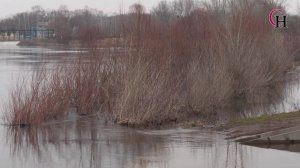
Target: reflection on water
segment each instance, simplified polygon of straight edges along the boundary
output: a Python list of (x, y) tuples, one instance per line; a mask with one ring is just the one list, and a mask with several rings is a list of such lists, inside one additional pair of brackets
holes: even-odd
[[(105, 168), (200, 168), (230, 168), (234, 167), (239, 168), (281, 168), (286, 167), (297, 168), (300, 163), (300, 155), (297, 150), (290, 152), (283, 147), (271, 149), (241, 145), (237, 143), (224, 140), (224, 135), (214, 132), (200, 130), (186, 129), (156, 130), (139, 130), (121, 127), (107, 123), (101, 120), (82, 118), (78, 120), (70, 120), (54, 123), (49, 123), (40, 127), (14, 128), (8, 128), (4, 126), (0, 126), (0, 147), (1, 151), (0, 160), (0, 167), (15, 168), (21, 167), (26, 168), (38, 168), (42, 167), (49, 168), (55, 167), (64, 168), (86, 168), (90, 167)], [(68, 49), (64, 50), (60, 49), (54, 49), (18, 47), (15, 42), (0, 43), (0, 100), (2, 105), (7, 99), (8, 89), (15, 84), (16, 80), (19, 75), (29, 74), (38, 67), (39, 64), (50, 64), (59, 62), (60, 60), (71, 59), (78, 55), (78, 51)], [(270, 109), (277, 111), (288, 111), (299, 109), (300, 91), (299, 86), (297, 82), (293, 83), (287, 87), (284, 85), (278, 85), (274, 88), (270, 88), (261, 90), (247, 98), (248, 104), (244, 102), (237, 102), (236, 111), (270, 111)], [(259, 108), (253, 108), (253, 104), (259, 104)], [(295, 149), (299, 147), (291, 147), (289, 149)], [(4, 112), (0, 110), (0, 115)], [(296, 72), (294, 75), (300, 74)]]
[[(150, 167), (180, 167), (184, 166), (193, 167), (230, 167), (234, 166), (243, 167), (243, 151), (240, 145), (224, 141), (222, 136), (217, 134), (191, 130), (176, 130), (152, 131), (149, 133), (146, 131), (139, 131), (102, 124), (94, 120), (81, 120), (60, 124), (50, 125), (37, 128), (28, 128), (20, 130), (12, 129), (8, 131), (7, 141), (10, 145), (13, 158), (17, 157), (23, 160), (22, 165), (38, 165), (46, 163), (53, 163), (57, 162), (58, 165), (49, 164), (49, 167)], [(42, 166), (47, 167), (47, 165)]]
[(286, 144), (256, 144), (255, 147), (258, 147), (268, 149), (273, 149), (285, 151), (295, 152), (300, 153), (300, 144), (296, 144), (288, 143)]
[(17, 42), (0, 42), (0, 61), (3, 62), (8, 62), (11, 64), (15, 64), (18, 66), (31, 66), (35, 67), (40, 64), (43, 63), (50, 63), (57, 62), (60, 60), (64, 60), (70, 58), (75, 55), (79, 53), (82, 53), (84, 51), (80, 51), (73, 49), (63, 49), (65, 50), (59, 49), (51, 49), (35, 47), (22, 47), (16, 46)]
[(195, 130), (179, 129), (153, 131), (143, 130), (136, 130), (108, 124), (103, 121), (87, 119), (81, 119), (79, 120), (47, 125), (36, 128), (32, 127), (28, 128), (14, 128), (8, 129), (6, 141), (10, 149), (10, 154), (13, 163), (23, 167), (60, 167), (85, 168), (89, 167), (106, 168), (180, 168), (184, 167), (195, 168), (201, 167), (210, 168), (250, 168), (254, 167), (269, 168), (282, 168), (286, 165), (283, 161), (290, 161), (289, 165), (296, 168), (299, 164), (300, 154), (272, 150), (246, 146), (224, 140), (224, 136), (213, 132)]
[[(149, 133), (142, 131), (138, 131), (106, 124), (98, 120), (86, 120), (82, 120), (50, 125), (37, 128), (27, 128), (23, 129), (17, 128), (13, 128), (8, 131), (7, 142), (10, 144), (12, 156), (21, 158), (25, 161), (25, 165), (29, 163), (37, 165), (46, 162), (53, 163), (59, 159), (59, 165), (63, 164), (63, 167), (147, 167), (153, 164), (157, 166), (166, 165), (172, 154), (176, 150), (183, 150), (179, 153), (191, 152), (190, 157), (197, 153), (197, 148), (208, 148), (212, 147), (212, 139), (214, 135), (207, 133), (199, 133), (193, 130), (176, 130), (162, 131), (161, 134)], [(189, 155), (183, 155), (183, 159)], [(57, 167), (51, 164), (50, 167)], [(35, 158), (34, 161), (30, 159)]]

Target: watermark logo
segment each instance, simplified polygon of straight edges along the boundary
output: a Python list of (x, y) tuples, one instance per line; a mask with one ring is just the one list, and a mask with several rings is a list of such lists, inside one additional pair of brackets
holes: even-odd
[(287, 16), (285, 15), (285, 11), (283, 9), (275, 8), (271, 10), (269, 14), (269, 23), (275, 28), (287, 28)]

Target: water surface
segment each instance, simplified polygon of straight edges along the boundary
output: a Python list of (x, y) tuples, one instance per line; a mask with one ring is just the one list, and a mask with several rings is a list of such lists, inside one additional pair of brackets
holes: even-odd
[[(0, 167), (13, 168), (50, 168), (54, 167), (65, 168), (155, 168), (252, 168), (298, 168), (300, 164), (300, 154), (297, 146), (289, 146), (272, 147), (268, 146), (256, 147), (246, 146), (233, 142), (225, 140), (225, 134), (205, 130), (193, 129), (182, 129), (182, 128), (163, 130), (147, 130), (133, 129), (110, 124), (100, 119), (91, 119), (74, 117), (74, 118), (64, 120), (57, 122), (52, 122), (39, 127), (22, 128), (9, 128), (5, 126), (0, 126), (0, 147), (1, 151), (0, 160)], [(19, 75), (29, 75), (32, 71), (37, 69), (39, 64), (50, 64), (58, 62), (63, 59), (71, 59), (80, 54), (78, 51), (69, 49), (50, 49), (35, 47), (19, 47), (13, 42), (4, 42), (0, 44), (0, 98), (1, 104), (7, 102), (8, 90), (15, 85)], [(276, 103), (275, 111), (291, 111), (299, 108), (300, 92), (299, 85), (295, 82), (288, 86), (284, 91), (282, 101)], [(4, 114), (2, 108), (0, 115)]]

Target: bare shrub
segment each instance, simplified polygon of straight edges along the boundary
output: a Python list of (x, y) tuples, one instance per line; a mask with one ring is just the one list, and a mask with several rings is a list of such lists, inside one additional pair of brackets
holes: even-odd
[[(34, 72), (30, 80), (25, 78), (19, 81), (10, 94), (10, 101), (5, 110), (6, 110), (5, 120), (12, 125), (18, 125), (37, 124), (54, 119), (60, 118), (66, 116), (70, 108), (75, 108), (79, 114), (88, 114), (97, 111), (101, 108), (108, 107), (114, 84), (112, 78), (109, 77), (114, 73), (112, 67), (112, 60), (104, 55), (98, 56), (94, 56), (93, 54), (87, 57), (85, 56), (81, 56), (72, 61), (66, 60), (51, 68), (42, 67), (38, 70)], [(102, 63), (106, 60), (106, 64)]]
[[(212, 118), (214, 120), (225, 110), (231, 109), (239, 102), (250, 102), (257, 98), (255, 93), (261, 92), (262, 88), (272, 87), (277, 83), (283, 81), (286, 73), (291, 65), (292, 57), (289, 57), (284, 46), (284, 34), (274, 31), (265, 21), (263, 17), (271, 5), (262, 6), (257, 1), (249, 0), (238, 1), (218, 1), (201, 7), (191, 1), (178, 1), (172, 4), (165, 3), (158, 9), (154, 10), (154, 16), (146, 13), (144, 7), (139, 4), (133, 5), (123, 25), (122, 49), (118, 50), (102, 52), (91, 50), (88, 56), (81, 57), (64, 63), (69, 66), (58, 65), (55, 70), (51, 70), (49, 74), (44, 71), (35, 72), (28, 89), (23, 89), (28, 86), (22, 83), (11, 93), (6, 120), (11, 124), (38, 123), (54, 118), (66, 115), (68, 108), (75, 106), (79, 114), (89, 114), (106, 111), (120, 124), (158, 124), (170, 121), (186, 120), (192, 117)], [(234, 116), (239, 116), (242, 111), (229, 110)], [(165, 17), (170, 17), (168, 23), (162, 24), (161, 20)], [(270, 93), (266, 97), (275, 95)], [(161, 12), (167, 12), (161, 16)]]
[[(272, 31), (262, 18), (265, 13), (264, 7), (260, 8), (260, 4), (254, 1), (241, 2), (229, 1), (210, 5), (205, 8), (195, 8), (192, 12), (188, 10), (188, 14), (178, 18), (172, 26), (160, 28), (160, 17), (157, 22), (153, 19), (138, 20), (135, 25), (144, 28), (130, 34), (140, 38), (136, 38), (138, 45), (132, 47), (137, 50), (137, 55), (128, 58), (136, 61), (132, 64), (124, 61), (126, 74), (124, 80), (125, 88), (120, 97), (118, 112), (118, 118), (121, 122), (138, 124), (152, 122), (159, 122), (178, 116), (178, 107), (183, 106), (187, 115), (191, 108), (194, 113), (203, 116), (217, 116), (219, 112), (232, 106), (239, 101), (249, 102), (261, 88), (269, 87), (284, 80), (284, 76), (291, 65), (292, 58), (288, 56), (281, 40), (283, 35)], [(241, 111), (232, 111), (236, 115), (240, 115)], [(136, 15), (141, 14), (136, 11)]]
[[(269, 87), (283, 81), (285, 73), (291, 65), (292, 57), (289, 57), (283, 45), (282, 35), (275, 33), (266, 25), (262, 19), (256, 17), (257, 12), (255, 8), (254, 1), (252, 5), (240, 6), (241, 10), (232, 9), (230, 14), (225, 23), (219, 21), (217, 26), (222, 29), (212, 29), (211, 36), (205, 45), (206, 51), (199, 53), (200, 57), (191, 65), (191, 72), (189, 80), (190, 86), (190, 97), (189, 101), (195, 110), (201, 112), (207, 112), (213, 115), (228, 106), (234, 106), (238, 101), (243, 100), (248, 103), (256, 91), (264, 87)], [(237, 3), (235, 6), (241, 4)]]
[(112, 108), (110, 104), (113, 103), (116, 95), (116, 90), (118, 90), (118, 82), (117, 84), (118, 74), (119, 70), (115, 59), (119, 59), (117, 55), (111, 56), (109, 52), (108, 54), (103, 54), (97, 55), (93, 54), (84, 58), (80, 58), (76, 60), (75, 67), (70, 71), (69, 78), (70, 82), (69, 86), (72, 93), (70, 98), (72, 101), (73, 106), (75, 106), (80, 113), (91, 113), (97, 111), (105, 106), (105, 108)]
[(163, 121), (176, 119), (176, 112), (175, 108), (179, 105), (179, 91), (181, 83), (172, 75), (172, 57), (167, 58), (161, 62), (156, 62), (158, 61), (157, 57), (162, 55), (155, 56), (144, 53), (140, 55), (130, 55), (125, 62), (126, 66), (122, 80), (123, 80), (124, 87), (117, 100), (117, 108), (115, 116), (119, 123), (126, 124), (149, 124), (153, 123), (158, 124), (163, 122)]
[(61, 80), (61, 76), (58, 71), (54, 71), (54, 73), (49, 76), (43, 68), (33, 74), (29, 81), (26, 78), (22, 79), (22, 82), (18, 83), (15, 88), (11, 91), (10, 96), (8, 107), (6, 109), (6, 114), (5, 118), (8, 123), (25, 125), (28, 124), (38, 124), (44, 121), (52, 119), (56, 117), (60, 117), (64, 115), (68, 109), (69, 101), (66, 95), (68, 95), (68, 91), (65, 87)]

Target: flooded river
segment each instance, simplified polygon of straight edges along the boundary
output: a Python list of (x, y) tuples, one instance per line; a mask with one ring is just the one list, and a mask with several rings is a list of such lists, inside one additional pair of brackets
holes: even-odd
[[(11, 168), (108, 168), (298, 168), (300, 164), (300, 148), (296, 145), (282, 146), (272, 149), (267, 146), (261, 148), (242, 145), (237, 143), (225, 140), (225, 136), (221, 133), (192, 129), (182, 129), (182, 128), (163, 130), (143, 130), (127, 128), (92, 119), (74, 117), (58, 122), (53, 122), (39, 127), (21, 128), (9, 128), (5, 126), (0, 126), (0, 167)], [(17, 47), (15, 42), (0, 43), (0, 95), (1, 105), (7, 102), (9, 88), (15, 85), (19, 75), (30, 75), (31, 71), (36, 69), (40, 63), (46, 63), (50, 64), (58, 61), (61, 59), (72, 59), (78, 52), (74, 50), (59, 50), (40, 48), (35, 48)], [(294, 110), (299, 108), (299, 86), (293, 83), (286, 91), (284, 99), (275, 109), (289, 111)], [(1, 107), (1, 115), (4, 113)]]

